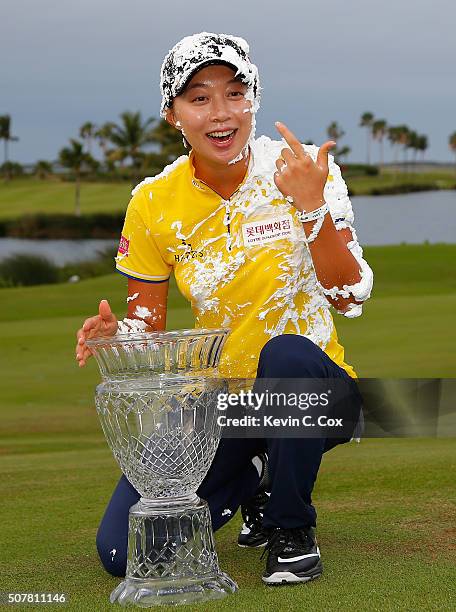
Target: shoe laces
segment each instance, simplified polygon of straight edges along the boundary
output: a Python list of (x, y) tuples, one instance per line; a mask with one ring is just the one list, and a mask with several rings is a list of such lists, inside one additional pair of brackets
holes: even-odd
[(247, 502), (241, 506), (241, 514), (244, 522), (246, 526), (250, 528), (255, 527), (261, 527), (263, 514), (262, 511), (264, 504), (267, 500), (267, 496), (263, 493), (259, 493), (252, 498)]
[(295, 528), (291, 529), (281, 528), (276, 528), (271, 531), (266, 545), (261, 556), (261, 560), (268, 550), (273, 554), (279, 555), (287, 548), (291, 548), (290, 552), (296, 549), (303, 550), (310, 550), (315, 543), (309, 529), (303, 528)]

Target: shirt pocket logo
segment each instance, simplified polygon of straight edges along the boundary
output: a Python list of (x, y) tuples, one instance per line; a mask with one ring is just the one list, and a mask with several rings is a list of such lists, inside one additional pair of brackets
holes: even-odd
[(287, 213), (284, 214), (265, 218), (242, 224), (242, 232), (244, 247), (249, 248), (249, 247), (260, 246), (279, 240), (295, 238), (295, 231), (291, 214)]

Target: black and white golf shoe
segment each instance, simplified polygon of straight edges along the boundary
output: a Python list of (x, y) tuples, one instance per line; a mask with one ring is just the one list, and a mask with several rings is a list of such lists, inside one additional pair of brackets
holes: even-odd
[(269, 490), (269, 481), (267, 467), (267, 455), (263, 453), (254, 458), (254, 464), (259, 471), (260, 481), (258, 488), (254, 496), (245, 503), (241, 505), (241, 512), (243, 520), (243, 525), (238, 537), (238, 545), (242, 547), (250, 547), (255, 548), (265, 546), (268, 540), (268, 532), (262, 528), (262, 523), (264, 508), (269, 499), (270, 494)]
[(267, 492), (263, 491), (258, 493), (245, 504), (241, 506), (241, 513), (244, 521), (238, 537), (238, 545), (242, 547), (250, 547), (255, 548), (265, 546), (268, 541), (268, 533), (262, 526), (263, 513), (264, 507), (270, 497)]
[(304, 582), (316, 579), (322, 574), (323, 568), (318, 545), (312, 528), (285, 529), (278, 528), (271, 530), (267, 546), (263, 554), (268, 551), (266, 566), (262, 579), (266, 584), (275, 585)]

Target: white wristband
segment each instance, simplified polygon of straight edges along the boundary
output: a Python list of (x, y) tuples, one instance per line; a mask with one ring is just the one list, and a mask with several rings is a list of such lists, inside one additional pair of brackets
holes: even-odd
[(309, 243), (313, 242), (317, 237), (322, 226), (324, 221), (324, 217), (320, 217), (316, 222), (314, 225), (310, 234), (306, 239), (306, 242)]
[(322, 206), (308, 213), (305, 211), (297, 211), (297, 217), (299, 221), (303, 223), (312, 221), (316, 221), (316, 220), (324, 217), (329, 210), (327, 203), (325, 202)]

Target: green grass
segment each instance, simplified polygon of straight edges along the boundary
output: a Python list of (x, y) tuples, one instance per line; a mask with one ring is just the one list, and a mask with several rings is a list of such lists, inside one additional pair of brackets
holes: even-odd
[[(74, 214), (75, 183), (53, 180), (41, 180), (30, 178), (19, 178), (6, 183), (0, 180), (0, 219), (13, 219), (26, 214), (44, 213)], [(123, 183), (82, 183), (81, 192), (81, 214), (100, 212), (106, 213), (124, 211), (130, 198), (131, 186), (127, 181)]]
[(350, 190), (356, 195), (367, 195), (371, 194), (373, 190), (380, 190), (403, 185), (416, 185), (431, 186), (436, 189), (456, 189), (456, 172), (452, 171), (439, 171), (419, 172), (395, 173), (390, 170), (386, 170), (377, 176), (360, 176), (347, 179), (347, 183)]
[[(367, 440), (358, 445), (347, 445), (330, 452), (324, 459), (314, 497), (319, 513), (319, 542), (324, 556), (325, 572), (321, 579), (309, 585), (273, 588), (262, 585), (260, 577), (263, 566), (261, 551), (240, 549), (235, 543), (241, 519), (237, 515), (216, 537), (221, 566), (238, 582), (240, 592), (218, 603), (189, 608), (211, 611), (220, 610), (437, 610), (454, 610), (455, 546), (455, 493), (452, 475), (455, 469), (454, 440)], [(0, 589), (24, 592), (67, 592), (70, 603), (65, 610), (109, 610), (108, 595), (120, 580), (105, 573), (98, 561), (94, 543), (97, 527), (112, 490), (120, 474), (102, 438), (98, 436), (73, 447), (69, 437), (66, 450), (53, 444), (51, 438), (42, 441), (41, 453), (30, 451), (2, 457), (2, 553), (3, 559)]]
[[(74, 214), (74, 183), (55, 180), (40, 180), (27, 177), (15, 179), (7, 183), (0, 181), (0, 219), (14, 219), (25, 214), (38, 213), (59, 213)], [(355, 177), (347, 179), (348, 186), (357, 195), (368, 194), (374, 189), (379, 189), (400, 184), (424, 184), (435, 183), (438, 188), (447, 189), (456, 189), (456, 173), (449, 171), (409, 173), (405, 174), (401, 173), (396, 175), (388, 171), (376, 177)], [(82, 183), (81, 194), (81, 206), (82, 214), (86, 214), (98, 212), (121, 212), (125, 210), (130, 198), (131, 186), (128, 182), (120, 183), (92, 183)]]
[[(108, 298), (118, 315), (125, 313), (126, 279), (116, 274), (71, 285), (56, 285), (0, 290), (3, 385), (1, 403), (2, 432), (0, 437), (2, 553), (1, 591), (67, 592), (70, 599), (69, 610), (109, 610), (108, 595), (119, 580), (106, 574), (98, 563), (94, 542), (97, 525), (120, 473), (103, 437), (94, 409), (93, 392), (99, 378), (94, 362), (80, 371), (74, 361), (75, 331), (85, 317), (94, 313), (98, 299)], [(313, 584), (275, 589), (263, 586), (259, 578), (263, 564), (258, 551), (240, 549), (234, 544), (241, 519), (236, 516), (216, 537), (222, 567), (239, 583), (240, 593), (219, 603), (198, 607), (202, 610), (352, 610), (454, 610), (456, 500), (454, 482), (455, 456), (453, 439), (371, 440), (334, 449), (325, 457), (314, 497), (319, 513), (319, 538), (325, 561), (325, 575)], [(346, 349), (346, 357), (362, 376), (454, 377), (456, 363), (454, 313), (456, 309), (455, 244), (365, 248), (366, 255), (376, 274), (375, 291), (361, 318), (350, 320), (334, 314), (340, 338)], [(168, 328), (192, 326), (192, 315), (173, 285), (170, 292)]]
[(456, 372), (456, 365), (454, 313), (456, 309), (456, 273), (452, 263), (456, 256), (456, 245), (403, 245), (387, 247), (368, 247), (364, 249), (365, 255), (374, 272), (374, 289), (371, 299), (365, 304), (363, 314), (360, 318), (351, 320), (335, 314), (335, 322), (340, 339), (346, 350), (345, 355), (348, 362), (354, 365), (359, 376), (366, 377), (454, 377)]

